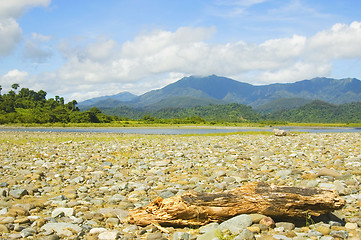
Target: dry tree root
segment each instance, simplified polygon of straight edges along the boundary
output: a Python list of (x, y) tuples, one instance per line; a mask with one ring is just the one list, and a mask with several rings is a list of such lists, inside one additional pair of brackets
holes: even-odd
[(155, 223), (165, 226), (199, 226), (204, 225), (210, 222), (218, 222), (223, 221), (240, 214), (258, 213), (273, 217), (303, 217), (307, 214), (315, 216), (333, 211), (342, 208), (345, 204), (345, 200), (339, 197), (335, 191), (323, 189), (282, 186), (275, 186), (260, 182), (253, 182), (226, 192), (210, 194), (206, 193), (187, 193), (180, 196), (175, 196), (167, 199), (157, 198), (147, 206), (129, 211), (129, 215), (126, 221), (130, 223), (143, 226)]

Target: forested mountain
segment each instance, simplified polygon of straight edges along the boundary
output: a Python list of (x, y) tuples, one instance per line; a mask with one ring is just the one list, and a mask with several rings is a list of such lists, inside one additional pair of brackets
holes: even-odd
[(120, 117), (128, 117), (134, 119), (139, 119), (147, 115), (153, 118), (164, 119), (185, 119), (191, 117), (199, 117), (207, 121), (234, 122), (256, 122), (261, 120), (261, 115), (256, 112), (249, 106), (241, 104), (231, 103), (233, 104), (215, 104), (203, 106), (199, 106), (186, 108), (165, 108), (157, 110), (142, 110), (126, 107), (125, 106), (112, 109), (105, 109), (103, 112), (106, 114), (115, 114)]
[(93, 106), (95, 104), (99, 106), (105, 106), (110, 105), (112, 106), (117, 105), (120, 103), (132, 101), (133, 99), (137, 97), (137, 96), (129, 92), (122, 92), (115, 95), (106, 96), (98, 97), (86, 100), (82, 102), (81, 101), (81, 106), (85, 107), (89, 106)]
[(254, 109), (258, 112), (264, 114), (280, 111), (294, 109), (305, 105), (313, 101), (314, 100), (299, 98), (280, 98), (275, 100), (274, 100), (260, 106), (255, 107)]
[[(93, 100), (86, 107), (96, 106), (102, 109), (106, 107), (111, 108), (123, 105), (130, 107), (139, 108), (160, 109), (166, 107), (179, 107), (202, 106), (206, 103), (219, 104), (238, 103), (248, 105), (257, 108), (276, 100), (282, 98), (293, 99), (298, 98), (305, 102), (312, 100), (320, 100), (335, 104), (341, 104), (349, 102), (356, 102), (361, 101), (361, 81), (354, 78), (339, 79), (325, 78), (316, 78), (309, 80), (305, 80), (293, 83), (281, 83), (266, 85), (253, 85), (233, 80), (228, 78), (213, 75), (206, 77), (199, 77), (193, 76), (183, 78), (176, 82), (168, 85), (160, 89), (151, 91), (126, 101), (108, 101), (104, 105), (104, 99), (100, 101)], [(288, 109), (300, 106), (296, 104), (292, 106), (290, 104)], [(84, 102), (78, 105), (82, 109), (85, 107)], [(112, 95), (104, 98), (106, 99), (112, 99)]]
[(275, 112), (265, 116), (266, 119), (271, 120), (283, 121), (292, 122), (302, 122), (309, 123), (307, 122), (320, 123), (361, 123), (361, 102), (348, 103), (339, 105), (332, 104), (318, 100), (317, 100), (298, 108), (294, 109)]

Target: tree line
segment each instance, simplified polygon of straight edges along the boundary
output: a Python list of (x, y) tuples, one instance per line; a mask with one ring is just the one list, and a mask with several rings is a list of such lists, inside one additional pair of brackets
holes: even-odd
[(65, 104), (63, 97), (56, 96), (53, 98), (46, 99), (47, 92), (41, 90), (37, 92), (26, 88), (22, 88), (19, 90), (19, 84), (14, 83), (11, 90), (5, 94), (1, 93), (2, 88), (0, 85), (0, 124), (17, 123), (105, 123), (120, 119), (117, 117), (103, 114), (100, 110), (95, 107), (83, 112), (76, 106), (77, 102), (75, 99)]

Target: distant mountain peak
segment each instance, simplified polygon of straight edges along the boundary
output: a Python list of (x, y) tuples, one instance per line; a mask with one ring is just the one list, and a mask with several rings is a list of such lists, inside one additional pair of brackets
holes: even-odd
[(361, 81), (354, 78), (337, 79), (321, 77), (290, 83), (262, 85), (254, 85), (234, 80), (226, 77), (218, 76), (213, 74), (208, 76), (191, 76), (185, 77), (160, 89), (150, 91), (139, 96), (129, 93), (120, 93), (116, 95), (92, 99), (83, 102), (79, 105), (85, 104), (91, 106), (105, 105), (108, 101), (108, 107), (125, 106), (144, 108), (150, 107), (155, 108), (163, 106), (173, 107), (166, 103), (169, 98), (168, 103), (177, 102), (173, 99), (178, 99), (177, 107), (184, 106), (197, 105), (197, 103), (191, 104), (190, 99), (204, 103), (221, 103), (238, 103), (257, 107), (278, 99), (301, 99), (314, 100), (318, 99), (329, 103), (338, 104), (361, 101)]

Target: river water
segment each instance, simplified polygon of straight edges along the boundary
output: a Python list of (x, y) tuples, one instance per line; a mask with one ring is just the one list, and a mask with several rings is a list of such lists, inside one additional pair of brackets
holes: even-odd
[[(235, 127), (229, 128), (221, 128), (219, 127), (215, 128), (209, 127), (193, 128), (116, 128), (110, 127), (112, 128), (0, 128), (0, 132), (9, 131), (15, 131), (22, 132), (26, 131), (31, 132), (72, 132), (103, 133), (111, 133), (134, 134), (158, 134), (169, 135), (192, 134), (200, 134), (223, 133), (236, 132), (259, 131), (273, 131), (273, 128), (239, 128)], [(318, 127), (278, 127), (281, 129), (292, 132), (324, 133), (347, 132), (361, 132), (361, 128), (346, 128)]]

